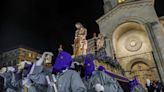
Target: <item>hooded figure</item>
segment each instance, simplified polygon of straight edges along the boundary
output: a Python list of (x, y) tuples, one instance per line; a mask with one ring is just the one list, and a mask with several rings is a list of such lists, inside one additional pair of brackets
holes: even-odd
[[(118, 86), (119, 90), (123, 90), (122, 89), (125, 91), (130, 92), (129, 84), (128, 82), (130, 81), (126, 78), (121, 77), (114, 74), (106, 70), (105, 67), (101, 66), (99, 66), (98, 69), (100, 71), (102, 71), (106, 73), (107, 75), (112, 77), (113, 78), (118, 78), (122, 80), (127, 81), (127, 85), (126, 86), (123, 82), (123, 84), (120, 84), (117, 80), (117, 84), (116, 85)], [(127, 89), (127, 86), (128, 86), (129, 89)]]
[[(84, 64), (85, 66), (85, 74), (84, 83), (87, 88), (87, 92), (123, 92), (123, 91), (119, 85), (118, 84), (116, 80), (109, 76), (104, 72), (103, 71), (95, 70), (95, 66), (93, 62), (94, 58), (87, 56), (86, 56)], [(104, 68), (103, 67), (101, 68), (100, 69), (100, 70)]]
[(55, 73), (59, 73), (63, 71), (64, 70), (69, 69), (72, 63), (72, 58), (70, 54), (66, 52), (62, 51), (61, 53), (60, 51), (57, 57), (54, 65), (53, 66), (53, 72)]
[(62, 51), (60, 51), (56, 59), (55, 64), (53, 66), (53, 74), (50, 76), (46, 76), (49, 86), (47, 92), (86, 92), (86, 89), (81, 79), (79, 74), (76, 71), (69, 69), (71, 65), (72, 61), (72, 58), (70, 54), (66, 52)]
[(36, 75), (41, 73), (45, 73), (43, 74), (48, 75), (52, 73), (52, 68), (47, 66), (47, 64), (51, 64), (52, 60), (53, 53), (49, 52), (44, 52), (43, 55), (39, 58), (40, 59), (36, 61), (33, 65), (30, 71), (30, 75)]
[[(15, 90), (16, 91), (9, 91), (12, 92), (26, 92), (24, 90), (25, 86), (25, 81), (26, 81), (26, 83), (30, 81), (24, 80), (26, 79), (24, 78), (26, 77), (29, 70), (28, 71), (29, 67), (30, 69), (31, 63), (27, 61), (23, 61), (19, 63), (18, 66), (18, 70), (12, 73), (13, 74), (9, 77), (13, 78), (11, 80), (11, 84), (13, 88), (14, 86)], [(31, 86), (30, 90), (32, 88)], [(32, 92), (34, 91), (29, 91)]]
[[(31, 66), (29, 67), (31, 67), (29, 72), (27, 76), (28, 79), (26, 80), (31, 80), (32, 82), (32, 84), (29, 84), (35, 88), (33, 89), (31, 89), (33, 90), (28, 92), (46, 92), (47, 90), (48, 84), (46, 78), (46, 76), (51, 74), (52, 72), (52, 68), (47, 66), (47, 64), (50, 64), (52, 60), (53, 53), (49, 52), (44, 52), (40, 59), (38, 60)], [(27, 83), (28, 85), (28, 82)]]
[(143, 86), (139, 83), (137, 79), (136, 78), (130, 82), (131, 92), (146, 92), (146, 91)]
[(11, 76), (13, 77), (12, 80), (12, 86), (16, 88), (16, 92), (44, 92), (46, 91), (46, 87), (48, 87), (43, 84), (46, 84), (46, 81), (44, 81), (45, 79), (45, 75), (44, 75), (41, 73), (36, 73), (38, 74), (31, 73), (31, 70), (34, 64), (33, 65), (27, 61), (23, 61), (25, 62), (21, 62), (18, 67), (19, 71), (18, 69), (18, 72)]
[(15, 70), (15, 68), (10, 66), (11, 67), (3, 67), (2, 69), (3, 73), (2, 71), (1, 76), (2, 77), (4, 78), (4, 82), (3, 87), (4, 85), (4, 91), (7, 92), (16, 92), (16, 88), (12, 86), (12, 81)]
[(145, 85), (147, 89), (148, 92), (154, 92), (154, 88), (155, 89), (152, 84), (150, 80), (148, 79), (146, 79), (146, 85)]
[(92, 75), (95, 70), (95, 66), (93, 62), (93, 58), (91, 57), (86, 57), (85, 60), (84, 64), (85, 66), (85, 79), (88, 80)]

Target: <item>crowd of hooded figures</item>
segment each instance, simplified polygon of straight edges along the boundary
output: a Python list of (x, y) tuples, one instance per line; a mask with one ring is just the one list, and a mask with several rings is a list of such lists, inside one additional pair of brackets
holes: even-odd
[(145, 85), (148, 91), (149, 92), (164, 92), (164, 84), (163, 86), (162, 82), (158, 81), (152, 81), (148, 79), (145, 81), (147, 81), (146, 85)]
[[(83, 63), (84, 69), (84, 77), (80, 76), (79, 72), (75, 71), (77, 69), (73, 69), (72, 64), (72, 60), (73, 62), (72, 56), (68, 53), (64, 51), (60, 51), (54, 61), (52, 59), (53, 54), (50, 52), (44, 52), (40, 58), (36, 61), (32, 63), (28, 61), (24, 61), (19, 63), (16, 67), (14, 66), (2, 67), (0, 71), (0, 81), (3, 77), (4, 81), (1, 81), (0, 86), (1, 87), (0, 92), (129, 92), (127, 91), (122, 89), (122, 88), (116, 79), (108, 75), (103, 66), (101, 66), (98, 68), (95, 67), (94, 62), (94, 58), (86, 56)], [(146, 92), (142, 86), (138, 83), (135, 81), (131, 81), (131, 92)], [(51, 63), (52, 61), (53, 63), (52, 67), (51, 67), (47, 64)]]

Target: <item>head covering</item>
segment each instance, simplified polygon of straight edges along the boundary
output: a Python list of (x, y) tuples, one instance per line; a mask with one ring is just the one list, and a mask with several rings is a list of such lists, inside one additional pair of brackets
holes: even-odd
[(95, 69), (95, 66), (93, 62), (94, 59), (88, 56), (86, 56), (84, 64), (85, 66), (85, 79), (87, 80), (92, 74)]
[(130, 81), (130, 84), (131, 92), (133, 92), (134, 88), (139, 84), (137, 79), (135, 78), (134, 80)]
[(98, 68), (99, 71), (104, 71), (105, 72), (106, 71), (105, 68), (106, 67), (100, 66)]
[(70, 54), (64, 51), (63, 51), (59, 52), (59, 53), (57, 57), (53, 66), (53, 72), (56, 73), (61, 72), (66, 69), (69, 68), (70, 68), (72, 62), (72, 58)]
[(135, 77), (134, 82), (134, 84), (137, 85), (140, 83), (138, 81)]

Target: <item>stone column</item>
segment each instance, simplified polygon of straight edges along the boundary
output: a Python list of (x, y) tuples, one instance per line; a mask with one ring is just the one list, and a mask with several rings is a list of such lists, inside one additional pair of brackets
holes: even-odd
[(110, 39), (105, 39), (105, 47), (107, 55), (112, 56), (113, 56), (112, 50), (111, 41)]
[(146, 23), (147, 32), (150, 39), (151, 44), (153, 49), (153, 53), (155, 61), (155, 63), (157, 67), (158, 73), (159, 71), (159, 76), (162, 82), (164, 83), (164, 48), (163, 50), (164, 46), (164, 37), (163, 37), (164, 35), (161, 30), (162, 30), (159, 23), (157, 22), (152, 22), (150, 23)]

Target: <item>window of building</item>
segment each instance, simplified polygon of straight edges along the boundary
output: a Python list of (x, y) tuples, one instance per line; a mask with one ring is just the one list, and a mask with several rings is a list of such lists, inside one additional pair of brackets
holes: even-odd
[(33, 52), (32, 57), (33, 58), (35, 58), (35, 54)]
[(125, 0), (118, 0), (118, 3), (122, 3), (126, 1)]
[(28, 57), (32, 57), (32, 53), (28, 53)]
[(25, 56), (26, 52), (27, 51), (22, 51), (24, 50), (20, 51), (20, 55), (23, 56)]

